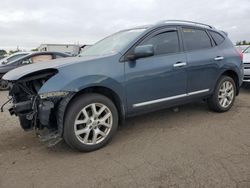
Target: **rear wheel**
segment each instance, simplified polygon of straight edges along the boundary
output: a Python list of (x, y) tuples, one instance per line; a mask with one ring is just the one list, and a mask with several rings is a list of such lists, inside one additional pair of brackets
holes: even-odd
[(64, 127), (64, 139), (71, 147), (80, 151), (91, 151), (96, 150), (102, 147), (108, 143), (116, 132), (118, 125), (118, 113), (116, 108), (113, 102), (108, 98), (102, 95), (98, 94), (86, 94), (79, 96), (72, 101), (66, 113)]
[(218, 82), (215, 89), (214, 93), (208, 100), (208, 104), (211, 110), (218, 112), (225, 112), (229, 110), (232, 106), (234, 102), (236, 94), (236, 89), (235, 82), (231, 77), (227, 76), (222, 76)]

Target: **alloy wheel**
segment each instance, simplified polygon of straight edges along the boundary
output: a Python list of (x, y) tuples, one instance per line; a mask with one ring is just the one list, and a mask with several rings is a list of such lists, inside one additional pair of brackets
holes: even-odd
[(229, 81), (226, 81), (222, 83), (220, 87), (218, 96), (219, 102), (219, 103), (223, 108), (227, 108), (232, 103), (234, 99), (235, 93), (233, 84)]
[(103, 104), (99, 103), (93, 103), (88, 105), (81, 110), (77, 116), (75, 120), (74, 127), (75, 134), (78, 140), (83, 143), (89, 145), (94, 145), (99, 143), (103, 141), (108, 135), (111, 129), (113, 122), (113, 117), (111, 111), (108, 107)]

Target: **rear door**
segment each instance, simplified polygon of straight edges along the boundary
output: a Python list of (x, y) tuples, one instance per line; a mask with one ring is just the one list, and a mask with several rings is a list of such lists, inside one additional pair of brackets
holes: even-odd
[(224, 58), (220, 49), (216, 46), (214, 42), (205, 29), (199, 29), (191, 27), (182, 27), (182, 36), (184, 45), (184, 49), (186, 53), (188, 67), (187, 65), (187, 69), (188, 80), (187, 87), (187, 91), (190, 96), (202, 95), (206, 95), (213, 90), (219, 71), (219, 66), (222, 60), (224, 62)]

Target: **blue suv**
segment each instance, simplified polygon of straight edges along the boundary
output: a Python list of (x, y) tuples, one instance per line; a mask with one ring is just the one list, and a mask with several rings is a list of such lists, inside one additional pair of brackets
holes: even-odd
[(238, 93), (243, 77), (243, 70), (242, 57), (224, 32), (220, 31), (209, 25), (195, 22), (168, 20), (153, 25), (134, 28), (118, 32), (98, 42), (77, 57), (56, 60), (46, 63), (39, 63), (18, 68), (9, 72), (2, 77), (11, 84), (10, 94), (13, 106), (9, 109), (10, 113), (18, 116), (23, 129), (28, 130), (34, 129), (40, 133), (43, 140), (48, 141), (53, 145), (63, 138), (69, 146), (80, 151), (92, 151), (100, 148), (109, 142), (116, 132), (119, 123), (123, 123), (125, 118), (160, 109), (179, 105), (199, 99), (206, 100), (210, 108), (217, 112), (225, 112), (231, 108)]

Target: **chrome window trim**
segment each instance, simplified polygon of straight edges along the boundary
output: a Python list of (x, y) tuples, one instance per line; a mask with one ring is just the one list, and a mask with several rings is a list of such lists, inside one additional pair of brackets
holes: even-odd
[(186, 93), (187, 94), (182, 94), (174, 96), (163, 98), (158, 99), (144, 102), (140, 103), (134, 104), (133, 105), (134, 108), (144, 106), (153, 104), (163, 102), (177, 99), (190, 96), (199, 94), (204, 93), (209, 91), (209, 89), (203, 89), (205, 90), (200, 90), (192, 92)]

